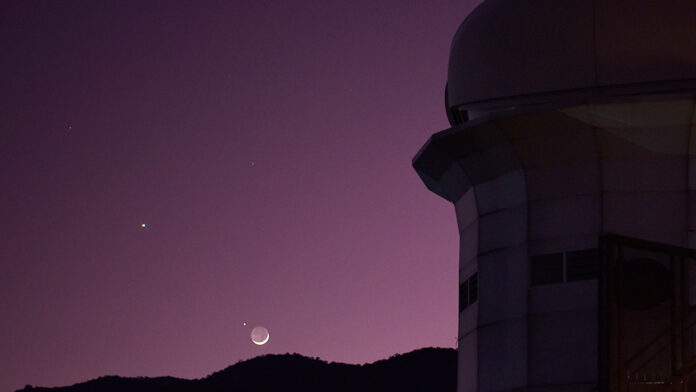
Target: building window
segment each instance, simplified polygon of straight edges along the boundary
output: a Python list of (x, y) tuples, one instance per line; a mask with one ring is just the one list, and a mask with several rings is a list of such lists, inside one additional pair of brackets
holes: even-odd
[(469, 281), (467, 280), (460, 284), (459, 289), (459, 310), (460, 312), (464, 310), (468, 305), (468, 285)]
[(472, 304), (477, 301), (477, 291), (478, 287), (477, 278), (477, 273), (474, 273), (469, 279), (469, 304)]
[(540, 285), (558, 283), (562, 283), (564, 279), (563, 253), (554, 253), (545, 255), (533, 256), (530, 258), (531, 264), (531, 279), (532, 285)]
[(597, 279), (598, 275), (599, 259), (599, 251), (596, 249), (589, 249), (587, 250), (583, 250), (570, 252), (566, 252), (566, 281), (575, 281)]
[(531, 277), (531, 285), (540, 285), (597, 279), (598, 274), (599, 254), (598, 249), (587, 249), (583, 250), (564, 252), (534, 256), (530, 257)]
[(459, 285), (459, 310), (460, 312), (467, 308), (470, 305), (477, 301), (478, 295), (477, 291), (478, 291), (477, 273), (474, 274)]

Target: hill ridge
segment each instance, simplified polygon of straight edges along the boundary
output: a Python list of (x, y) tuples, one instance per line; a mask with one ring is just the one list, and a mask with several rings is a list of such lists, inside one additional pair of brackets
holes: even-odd
[(319, 358), (306, 356), (296, 353), (268, 354), (240, 361), (199, 379), (187, 379), (168, 376), (156, 377), (123, 377), (115, 375), (107, 375), (69, 386), (57, 387), (35, 387), (28, 385), (17, 392), (111, 392), (122, 391), (145, 392), (186, 392), (253, 391), (257, 392), (300, 391), (306, 392), (321, 391), (350, 392), (391, 391), (414, 392), (438, 390), (455, 392), (456, 386), (456, 349), (425, 347), (365, 364), (351, 364), (339, 362), (328, 362)]

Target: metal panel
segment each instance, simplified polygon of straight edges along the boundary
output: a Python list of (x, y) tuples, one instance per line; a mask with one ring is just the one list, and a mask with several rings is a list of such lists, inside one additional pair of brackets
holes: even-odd
[(499, 210), (520, 205), (526, 202), (526, 186), (523, 170), (518, 170), (510, 173), (505, 174), (490, 181), (480, 184), (475, 187), (475, 192), (479, 214), (482, 215)]
[[(541, 239), (594, 233), (598, 233), (601, 229), (600, 217), (601, 201), (599, 195), (579, 196), (569, 198), (535, 201), (529, 203), (529, 239)], [(562, 182), (559, 186), (563, 186)]]
[(455, 212), (460, 233), (468, 227), (469, 227), (472, 222), (478, 218), (478, 209), (476, 205), (476, 200), (473, 188), (470, 188), (459, 200), (454, 203)]
[(479, 243), (478, 241), (479, 254), (489, 252), (498, 249), (523, 244), (527, 237), (527, 206), (524, 205), (502, 210), (483, 216), (479, 217)]
[(460, 272), (464, 272), (467, 276), (471, 273), (476, 270), (476, 255), (478, 254), (478, 250), (479, 228), (478, 221), (473, 221), (460, 235), (459, 266)]
[(482, 386), (481, 391), (506, 391), (523, 390), (527, 385), (527, 351), (528, 319), (524, 317), (479, 327), (478, 332), (478, 385)]
[(457, 391), (476, 391), (478, 386), (478, 338), (476, 330), (471, 332), (458, 340), (458, 358), (457, 387)]
[(687, 218), (686, 211), (686, 192), (624, 192), (620, 193), (605, 193), (603, 197), (603, 231), (616, 233), (683, 246), (686, 241)]
[(497, 321), (522, 317), (527, 311), (527, 292), (529, 285), (528, 279), (529, 275), (526, 246), (515, 246), (480, 255), (478, 259), (479, 295), (479, 324), (488, 324)]
[[(580, 383), (597, 383), (597, 329), (596, 288), (592, 296), (596, 300), (592, 308), (532, 315), (530, 316), (529, 341), (529, 385), (552, 385)], [(578, 293), (582, 295), (587, 293)]]
[(532, 168), (525, 170), (526, 180), (528, 188), (528, 196), (530, 201), (550, 199), (583, 195), (599, 194), (600, 188), (599, 166), (597, 159), (586, 159), (588, 160), (570, 162), (561, 166), (557, 166), (537, 168)]

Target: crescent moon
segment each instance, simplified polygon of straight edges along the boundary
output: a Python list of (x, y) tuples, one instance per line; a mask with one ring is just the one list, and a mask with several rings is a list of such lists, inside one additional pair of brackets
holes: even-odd
[(258, 326), (253, 329), (251, 333), (251, 339), (254, 344), (259, 346), (263, 345), (269, 341), (270, 335), (267, 329), (261, 326)]
[(255, 342), (257, 341), (252, 340), (254, 344), (259, 345), (263, 345), (269, 340), (270, 336), (270, 334), (268, 334), (264, 340), (260, 342)]

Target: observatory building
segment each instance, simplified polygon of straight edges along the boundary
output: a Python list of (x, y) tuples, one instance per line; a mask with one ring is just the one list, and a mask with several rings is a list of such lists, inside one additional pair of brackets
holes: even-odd
[(429, 190), (454, 203), (460, 238), (459, 275), (458, 391), (696, 391), (696, 296), (696, 153), (696, 0), (486, 0), (468, 16), (456, 32), (451, 47), (445, 101), (450, 128), (434, 134), (414, 157), (413, 166)]

